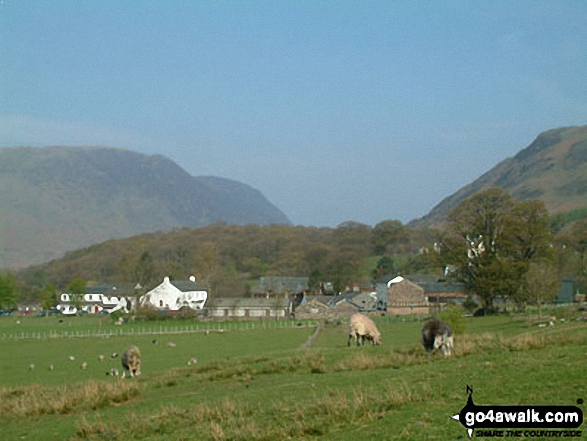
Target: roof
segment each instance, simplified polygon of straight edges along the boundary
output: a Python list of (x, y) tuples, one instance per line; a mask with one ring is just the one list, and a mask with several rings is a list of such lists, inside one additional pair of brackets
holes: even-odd
[(317, 296), (313, 296), (309, 295), (311, 296), (305, 296), (303, 302), (302, 300), (302, 304), (312, 301), (318, 302), (326, 306), (328, 306), (334, 297), (335, 296), (327, 296), (321, 295)]
[(265, 298), (250, 298), (237, 297), (233, 298), (216, 298), (208, 302), (208, 307), (233, 308), (241, 307), (248, 308), (281, 308), (289, 305), (289, 300), (285, 299), (277, 299), (273, 298), (269, 299)]
[(293, 293), (298, 293), (302, 292), (308, 288), (308, 277), (292, 277), (270, 276), (265, 276), (260, 279), (253, 291), (255, 293), (263, 293), (267, 292), (282, 293), (286, 292)]
[(185, 280), (170, 280), (171, 284), (178, 289), (183, 292), (200, 291), (205, 291), (208, 289), (202, 285), (197, 282), (193, 281)]

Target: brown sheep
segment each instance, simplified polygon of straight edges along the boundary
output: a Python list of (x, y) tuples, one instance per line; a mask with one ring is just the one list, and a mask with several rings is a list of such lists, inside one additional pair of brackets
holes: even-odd
[(123, 376), (124, 378), (126, 371), (128, 371), (130, 376), (140, 375), (141, 357), (140, 349), (136, 346), (132, 345), (122, 354), (122, 365), (124, 369)]
[(439, 349), (444, 356), (451, 356), (453, 345), (453, 339), (451, 327), (447, 323), (437, 320), (429, 320), (424, 326), (422, 330), (422, 343), (426, 350), (431, 353)]
[(357, 313), (350, 318), (350, 324), (348, 346), (350, 346), (352, 338), (357, 342), (357, 346), (364, 344), (365, 340), (370, 340), (373, 345), (381, 345), (381, 335), (373, 321), (365, 315)]

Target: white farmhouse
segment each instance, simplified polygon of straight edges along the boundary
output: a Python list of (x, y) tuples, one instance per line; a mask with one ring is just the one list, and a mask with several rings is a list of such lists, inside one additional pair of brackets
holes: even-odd
[(188, 307), (194, 310), (202, 310), (207, 299), (207, 291), (203, 290), (195, 281), (195, 277), (191, 277), (189, 282), (170, 282), (169, 277), (165, 277), (163, 282), (152, 290), (140, 297), (139, 301), (140, 307), (148, 307), (156, 309), (166, 309), (172, 311), (176, 311), (183, 307)]

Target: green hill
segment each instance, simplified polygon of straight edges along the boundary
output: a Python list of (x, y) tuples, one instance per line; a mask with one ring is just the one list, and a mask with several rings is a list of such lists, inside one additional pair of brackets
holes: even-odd
[(217, 177), (193, 177), (171, 160), (159, 155), (150, 156), (120, 149), (92, 147), (50, 147), (40, 148), (18, 147), (0, 149), (0, 263), (0, 267), (16, 268), (43, 262), (62, 256), (65, 252), (113, 238), (126, 237), (146, 232), (163, 231), (184, 227), (195, 227), (218, 223), (241, 225), (248, 224), (290, 224), (290, 220), (258, 191), (242, 183)]
[(504, 188), (518, 200), (539, 199), (543, 201), (551, 214), (566, 213), (587, 208), (587, 126), (555, 129), (542, 133), (527, 147), (511, 158), (506, 159), (474, 181), (443, 200), (424, 217), (411, 221), (408, 226), (437, 226), (443, 223), (449, 211), (462, 201), (480, 190), (495, 186)]

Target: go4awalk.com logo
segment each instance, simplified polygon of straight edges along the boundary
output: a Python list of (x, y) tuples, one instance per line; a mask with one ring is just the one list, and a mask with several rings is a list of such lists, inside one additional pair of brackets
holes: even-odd
[[(450, 417), (461, 423), (467, 430), (470, 439), (474, 435), (488, 437), (523, 437), (562, 438), (581, 437), (582, 431), (578, 430), (583, 422), (583, 412), (578, 406), (479, 406), (474, 404), (472, 396), (473, 391), (472, 387), (467, 386), (468, 399), (466, 404), (459, 413)], [(581, 405), (584, 401), (580, 399), (576, 402)]]

